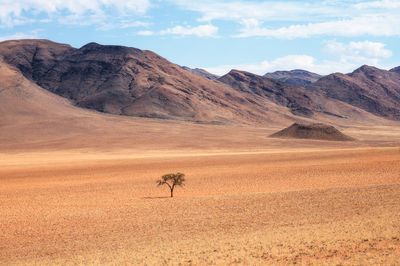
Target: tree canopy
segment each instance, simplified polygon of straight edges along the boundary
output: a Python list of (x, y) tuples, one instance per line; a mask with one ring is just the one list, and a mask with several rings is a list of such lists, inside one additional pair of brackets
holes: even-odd
[(166, 185), (170, 188), (171, 196), (172, 197), (173, 197), (173, 193), (175, 186), (183, 186), (185, 181), (185, 174), (179, 172), (177, 173), (172, 173), (163, 175), (160, 180), (157, 181), (157, 186)]

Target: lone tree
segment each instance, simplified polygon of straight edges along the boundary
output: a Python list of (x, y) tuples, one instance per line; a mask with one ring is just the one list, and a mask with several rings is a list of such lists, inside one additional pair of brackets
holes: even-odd
[(173, 197), (173, 193), (175, 186), (183, 186), (185, 181), (185, 174), (179, 172), (175, 174), (174, 173), (168, 174), (163, 175), (160, 180), (157, 181), (157, 185), (160, 186), (166, 184), (170, 188), (171, 196), (172, 197)]

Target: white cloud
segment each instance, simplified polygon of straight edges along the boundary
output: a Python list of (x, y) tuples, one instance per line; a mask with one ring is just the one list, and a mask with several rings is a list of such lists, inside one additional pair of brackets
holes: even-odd
[[(64, 12), (63, 15), (65, 15), (74, 21), (78, 18), (83, 21), (88, 14), (98, 18), (102, 17), (105, 18), (106, 9), (115, 9), (119, 13), (124, 15), (133, 13), (136, 14), (144, 14), (151, 5), (150, 0), (136, 0), (132, 1), (120, 0), (53, 0), (16, 0), (12, 1), (8, 0), (0, 0), (0, 25), (4, 27), (11, 27), (17, 25), (22, 25), (27, 19), (23, 14), (29, 12), (34, 15), (35, 14), (45, 13), (49, 16), (61, 17), (60, 12)], [(68, 23), (68, 20), (64, 19), (64, 23)]]
[(137, 34), (143, 36), (149, 36), (154, 35), (154, 32), (147, 30), (143, 30), (145, 31), (138, 31)]
[(350, 62), (330, 61), (325, 61), (319, 62), (313, 57), (306, 55), (289, 55), (282, 57), (278, 58), (271, 61), (266, 60), (258, 63), (247, 64), (231, 65), (225, 65), (214, 67), (209, 67), (203, 68), (212, 73), (219, 75), (223, 75), (234, 69), (245, 71), (260, 75), (264, 75), (265, 73), (272, 72), (280, 70), (286, 70), (301, 69), (324, 75), (336, 72), (340, 72), (345, 73), (349, 72), (355, 69), (361, 65)]
[(306, 55), (290, 55), (281, 57), (271, 61), (266, 60), (258, 63), (247, 64), (231, 65), (224, 65), (216, 67), (206, 68), (205, 69), (210, 72), (219, 75), (223, 75), (227, 73), (232, 69), (242, 70), (245, 71), (260, 75), (262, 75), (269, 71), (287, 69), (293, 69), (300, 68), (305, 69), (311, 67), (315, 64), (315, 60), (313, 57)]
[(223, 75), (227, 73), (232, 69), (235, 69), (250, 72), (256, 74), (262, 75), (268, 72), (278, 70), (282, 70), (301, 69), (314, 70), (315, 66), (315, 60), (313, 57), (306, 55), (290, 55), (281, 57), (271, 61), (265, 60), (261, 62), (248, 64), (229, 65), (225, 65), (214, 67), (204, 68), (210, 72), (219, 75)]
[(359, 9), (372, 8), (384, 8), (388, 9), (395, 8), (400, 8), (400, 1), (396, 0), (383, 0), (379, 1), (371, 1), (358, 3), (353, 6), (357, 8)]
[[(258, 36), (284, 39), (305, 38), (324, 35), (345, 36), (400, 36), (400, 0), (359, 0), (291, 1), (287, 2), (279, 1), (263, 1), (259, 2), (238, 0), (234, 1), (223, 1), (219, 0), (209, 1), (181, 0), (171, 0), (184, 9), (200, 13), (199, 21), (229, 20), (243, 25), (236, 37), (245, 37)], [(282, 27), (282, 22), (290, 24)]]
[(11, 40), (28, 39), (35, 39), (39, 37), (35, 34), (34, 34), (16, 33), (12, 35), (0, 36), (0, 42), (2, 41)]
[[(101, 18), (94, 18), (87, 23), (92, 24), (97, 24), (97, 25), (96, 29), (99, 30), (106, 31), (114, 29), (118, 29), (135, 28), (142, 27), (146, 28), (153, 24), (152, 23), (143, 21), (134, 21), (124, 20), (118, 21), (114, 23), (106, 20), (107, 19)], [(80, 22), (79, 18), (76, 22), (80, 25), (84, 25), (85, 24)], [(65, 22), (62, 24), (72, 24), (70, 20), (69, 22)]]
[(349, 12), (344, 9), (336, 3), (332, 3), (329, 1), (325, 1), (325, 3), (308, 1), (293, 1), (289, 2), (279, 1), (263, 1), (259, 2), (238, 0), (234, 1), (208, 0), (199, 1), (195, 0), (170, 0), (183, 9), (201, 13), (200, 21), (210, 21), (219, 19), (226, 20), (239, 20), (252, 18), (267, 21), (301, 21), (324, 17), (333, 17), (340, 13), (343, 16)]
[(121, 21), (120, 28), (124, 28), (141, 27), (149, 27), (152, 23), (141, 21), (132, 21), (134, 22), (128, 21)]
[(353, 57), (370, 58), (376, 58), (380, 59), (392, 57), (392, 51), (386, 49), (384, 43), (367, 41), (351, 42), (347, 44), (335, 41), (329, 41), (326, 45), (325, 50), (329, 53), (343, 57), (347, 57), (349, 56)]
[(387, 69), (388, 67), (380, 65), (381, 60), (392, 56), (392, 52), (385, 48), (385, 44), (381, 43), (368, 41), (344, 43), (334, 41), (330, 41), (326, 43), (324, 50), (335, 58), (334, 60), (318, 60), (311, 56), (307, 55), (290, 55), (277, 58), (269, 61), (267, 60), (260, 62), (249, 64), (226, 65), (204, 68), (210, 72), (219, 75), (223, 75), (227, 73), (232, 69), (236, 69), (246, 71), (257, 74), (262, 75), (268, 72), (271, 72), (279, 70), (285, 70), (302, 69), (321, 74), (328, 74), (336, 72), (348, 73), (352, 71), (360, 66), (365, 64)]
[(392, 56), (392, 51), (385, 48), (385, 44), (377, 42), (366, 41), (345, 43), (338, 42), (334, 40), (326, 42), (325, 52), (331, 55), (339, 60), (342, 64), (357, 65), (361, 65), (365, 64), (370, 65), (379, 66), (381, 60), (388, 58)]
[(262, 27), (254, 24), (250, 26), (247, 22), (242, 22), (243, 27), (240, 34), (236, 35), (236, 37), (251, 37), (258, 36), (284, 39), (305, 38), (315, 36), (327, 35), (336, 36), (344, 36), (348, 37), (353, 36), (361, 36), (365, 35), (378, 36), (400, 36), (400, 16), (396, 16), (376, 17), (378, 16), (364, 17), (360, 17), (352, 19), (331, 21), (318, 23), (299, 24), (273, 29)]
[(195, 27), (189, 27), (177, 26), (162, 31), (159, 33), (163, 35), (165, 34), (169, 34), (185, 36), (190, 35), (194, 35), (198, 37), (215, 37), (218, 31), (218, 27), (212, 26), (214, 25), (210, 25), (206, 24), (208, 25), (202, 25)]

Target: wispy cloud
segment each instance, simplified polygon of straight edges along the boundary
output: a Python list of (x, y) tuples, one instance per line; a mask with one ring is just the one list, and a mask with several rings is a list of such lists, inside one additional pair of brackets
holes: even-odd
[(200, 13), (201, 17), (198, 19), (201, 21), (224, 20), (239, 20), (253, 18), (265, 21), (300, 21), (330, 17), (334, 17), (338, 14), (350, 16), (349, 12), (342, 12), (346, 10), (335, 1), (325, 1), (321, 3), (320, 1), (264, 1), (260, 2), (252, 1), (243, 1), (239, 0), (233, 1), (209, 0), (200, 1), (192, 0), (170, 0), (183, 9), (189, 10)]
[(216, 36), (218, 32), (218, 27), (208, 24), (204, 25), (201, 25), (194, 27), (187, 26), (189, 27), (177, 26), (161, 31), (160, 34), (164, 35), (168, 34), (177, 35), (183, 36), (192, 35), (199, 37), (216, 37)]
[(124, 20), (120, 22), (120, 28), (124, 28), (141, 27), (148, 27), (153, 23), (142, 21), (130, 21)]
[(151, 26), (152, 24), (151, 22), (135, 20), (132, 21), (128, 20), (122, 20), (114, 22), (109, 21), (105, 20), (100, 20), (95, 24), (97, 25), (96, 29), (99, 30), (106, 31), (114, 29), (123, 29), (134, 28), (138, 28), (142, 27), (143, 28), (147, 28)]
[(359, 9), (374, 8), (380, 8), (389, 9), (396, 8), (400, 8), (400, 1), (396, 0), (382, 0), (378, 1), (368, 1), (355, 4), (354, 7)]
[(146, 30), (142, 30), (144, 31), (139, 31), (138, 30), (137, 35), (146, 36), (150, 36), (154, 35), (154, 32), (152, 31)]
[[(257, 36), (284, 39), (305, 38), (324, 35), (339, 36), (400, 36), (400, 0), (363, 1), (353, 0), (297, 1), (270, 1), (266, 2), (244, 1), (223, 1), (219, 0), (211, 1), (177, 0), (171, 0), (181, 8), (200, 13), (199, 21), (229, 20), (242, 26), (235, 37), (252, 37)], [(283, 22), (288, 25), (277, 26)]]
[(235, 37), (251, 37), (258, 36), (276, 38), (285, 39), (306, 38), (314, 36), (330, 35), (331, 36), (344, 36), (349, 37), (369, 35), (372, 36), (400, 36), (400, 15), (382, 17), (378, 16), (360, 17), (352, 19), (340, 20), (317, 23), (300, 24), (296, 24), (286, 27), (282, 27), (274, 29), (264, 27), (260, 27), (260, 23), (249, 24), (245, 21), (240, 22), (243, 26), (240, 34), (235, 35)]
[[(35, 15), (41, 14), (45, 14), (50, 17), (58, 19), (66, 17), (70, 19), (64, 19), (62, 22), (68, 24), (70, 20), (72, 23), (78, 20), (81, 22), (88, 21), (97, 22), (99, 18), (107, 18), (107, 9), (112, 9), (122, 15), (131, 14), (145, 14), (151, 5), (150, 0), (137, 0), (133, 1), (119, 0), (75, 0), (61, 1), (57, 0), (53, 1), (43, 0), (17, 0), (13, 1), (5, 0), (0, 0), (0, 25), (3, 27), (11, 27), (24, 24), (29, 20), (34, 20)], [(31, 17), (27, 18), (27, 13), (29, 13)]]

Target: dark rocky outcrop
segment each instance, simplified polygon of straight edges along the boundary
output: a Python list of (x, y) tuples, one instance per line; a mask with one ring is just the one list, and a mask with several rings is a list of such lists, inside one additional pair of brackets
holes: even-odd
[(336, 99), (347, 103), (379, 116), (394, 120), (400, 120), (400, 74), (394, 71), (388, 71), (364, 65), (350, 74), (346, 74), (336, 73), (323, 77), (314, 83), (306, 87), (311, 91), (315, 91), (323, 93), (326, 97)]
[(277, 71), (272, 73), (268, 73), (264, 75), (264, 77), (280, 81), (289, 85), (297, 87), (305, 86), (314, 82), (323, 76), (308, 71), (297, 69), (296, 70), (286, 71)]
[(270, 100), (277, 104), (285, 106), (289, 108), (293, 114), (307, 117), (311, 117), (314, 113), (314, 111), (319, 110), (317, 105), (305, 92), (305, 88), (296, 88), (279, 81), (267, 78), (243, 71), (233, 70), (227, 74), (218, 79), (219, 81), (224, 83), (243, 93), (256, 97)]
[(269, 136), (275, 138), (287, 138), (310, 139), (320, 140), (339, 141), (351, 141), (355, 140), (355, 139), (346, 135), (342, 133), (334, 127), (332, 126), (319, 123), (308, 124), (295, 123), (288, 127)]

